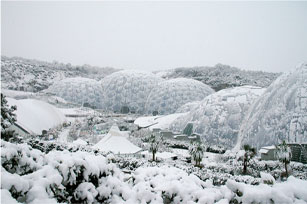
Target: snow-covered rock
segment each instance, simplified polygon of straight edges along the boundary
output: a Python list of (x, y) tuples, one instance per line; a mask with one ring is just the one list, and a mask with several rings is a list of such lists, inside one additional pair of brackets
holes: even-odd
[(46, 92), (54, 94), (72, 103), (78, 104), (90, 107), (97, 108), (101, 108), (103, 103), (102, 100), (103, 99), (102, 94), (101, 86), (99, 82), (93, 79), (84, 78), (80, 77), (75, 77), (77, 78), (67, 78), (63, 80), (54, 82), (54, 84), (47, 89)]
[(284, 74), (281, 76), (269, 86), (265, 92), (253, 105), (249, 110), (249, 112), (246, 116), (240, 130), (240, 140), (238, 146), (242, 143), (246, 143), (259, 148), (265, 145), (274, 145), (279, 143), (283, 140), (290, 142), (307, 142), (307, 64), (302, 64), (292, 71)]
[(143, 113), (146, 100), (150, 92), (159, 82), (163, 81), (163, 79), (151, 73), (136, 71), (128, 70), (116, 72), (104, 78), (101, 82), (103, 88), (104, 106), (107, 110), (117, 111), (118, 112), (124, 107), (128, 107), (130, 111), (134, 111), (139, 113)]
[(210, 94), (214, 92), (210, 87), (198, 81), (192, 79), (180, 78), (175, 79), (167, 80), (158, 84), (157, 86), (153, 88), (149, 96), (148, 96), (145, 108), (145, 112), (151, 114), (156, 111), (160, 114), (169, 114), (173, 113), (181, 106), (189, 102), (202, 100), (203, 99)]
[(244, 116), (247, 112), (249, 107), (254, 101), (257, 98), (264, 92), (264, 88), (249, 86), (242, 86), (233, 88), (225, 89), (210, 95), (200, 102), (200, 104), (190, 111), (187, 115), (180, 117), (171, 124), (171, 129), (178, 132), (182, 131), (188, 123), (193, 123), (193, 128), (195, 132), (201, 135), (203, 140), (211, 145), (217, 144), (226, 146), (227, 147), (232, 147), (236, 144), (239, 128)]

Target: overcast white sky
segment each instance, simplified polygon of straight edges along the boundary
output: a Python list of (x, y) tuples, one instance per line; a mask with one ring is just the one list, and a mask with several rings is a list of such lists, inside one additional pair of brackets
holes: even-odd
[(2, 1), (1, 14), (1, 47), (2, 55), (11, 56), (18, 56), (49, 61), (55, 60), (66, 63), (79, 64), (86, 64), (119, 68), (149, 70), (158, 70), (179, 67), (214, 65), (218, 63), (227, 64), (245, 69), (271, 71), (277, 72), (290, 70), (298, 64), (307, 60), (307, 2), (164, 2), (6, 2)]

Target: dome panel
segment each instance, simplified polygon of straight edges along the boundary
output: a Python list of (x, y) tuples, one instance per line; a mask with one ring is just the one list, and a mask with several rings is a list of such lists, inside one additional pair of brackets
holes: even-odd
[(300, 143), (307, 142), (307, 64), (303, 64), (291, 72), (283, 74), (272, 83), (267, 89), (261, 98), (260, 97), (250, 109), (248, 114), (245, 119), (240, 130), (240, 139), (237, 148), (244, 142), (259, 148), (265, 145), (272, 145), (279, 144), (283, 139), (290, 143), (295, 142)]
[(181, 106), (189, 102), (202, 100), (203, 99), (210, 94), (214, 92), (210, 87), (198, 81), (192, 79), (182, 78), (173, 79), (167, 80), (159, 84), (153, 89), (148, 97), (147, 102), (145, 106), (145, 112), (149, 114), (153, 113), (154, 111), (158, 111), (159, 114), (169, 114), (173, 113)]
[(128, 107), (130, 111), (134, 111), (138, 113), (143, 113), (146, 100), (150, 91), (160, 82), (164, 80), (151, 73), (138, 71), (126, 70), (122, 71), (116, 72), (106, 77), (101, 80), (104, 96), (104, 108), (117, 112), (119, 112), (122, 107)]
[(84, 78), (80, 77), (75, 77), (77, 78), (67, 78), (63, 80), (55, 82), (53, 85), (48, 88), (46, 92), (54, 94), (70, 102), (94, 108), (101, 108), (102, 106), (102, 93), (101, 84), (97, 81), (93, 79)]
[(255, 99), (259, 97), (263, 93), (265, 89), (259, 87), (245, 86), (240, 87), (225, 89), (208, 96), (197, 105), (191, 109), (190, 113), (177, 119), (171, 126), (171, 129), (175, 131), (182, 131), (188, 123), (193, 123), (193, 128), (195, 133), (200, 134), (202, 139), (207, 143), (211, 145), (222, 145), (229, 148), (234, 146), (237, 141), (237, 138), (240, 126), (244, 116), (247, 112), (249, 107)]

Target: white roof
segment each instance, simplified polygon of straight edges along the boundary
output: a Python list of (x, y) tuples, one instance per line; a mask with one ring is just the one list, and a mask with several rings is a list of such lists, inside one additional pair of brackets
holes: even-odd
[(259, 153), (264, 153), (265, 154), (269, 152), (269, 150), (277, 149), (276, 148), (276, 147), (272, 145), (273, 146), (268, 146), (262, 147), (259, 151)]
[(121, 132), (118, 127), (119, 126), (113, 125), (107, 135), (103, 138), (96, 144), (92, 147), (106, 152), (110, 151), (116, 154), (118, 153), (121, 154), (131, 154), (136, 153), (142, 150), (142, 149), (133, 144), (126, 138), (126, 134)]
[(17, 110), (15, 111), (17, 118), (16, 123), (27, 131), (32, 134), (42, 134), (42, 130), (47, 130), (65, 122), (65, 118), (64, 114), (57, 109), (57, 108), (52, 105), (42, 101), (32, 99), (16, 100), (11, 98), (7, 98), (8, 104), (17, 106)]

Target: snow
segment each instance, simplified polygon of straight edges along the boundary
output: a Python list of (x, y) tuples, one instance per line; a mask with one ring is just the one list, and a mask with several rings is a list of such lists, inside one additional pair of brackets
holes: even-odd
[[(32, 149), (26, 144), (13, 144), (1, 140), (1, 162), (2, 166), (1, 173), (1, 203), (18, 203), (15, 195), (20, 195), (24, 203), (36, 204), (41, 203), (58, 203), (58, 199), (66, 203), (166, 203), (230, 203), (230, 201), (236, 203), (297, 203), (307, 203), (307, 181), (290, 176), (285, 182), (275, 181), (273, 177), (268, 173), (260, 172), (261, 178), (261, 183), (256, 185), (247, 184), (228, 179), (226, 185), (214, 186), (211, 178), (205, 181), (200, 179), (199, 175), (194, 172), (187, 173), (185, 170), (161, 162), (159, 166), (147, 167), (139, 167), (130, 174), (126, 175), (119, 169), (115, 163), (111, 163), (107, 158), (101, 155), (82, 151), (70, 152), (66, 150), (62, 151), (52, 151), (47, 154)], [(213, 160), (217, 154), (205, 153), (204, 159)], [(16, 189), (15, 194), (11, 193), (13, 187)], [(161, 155), (171, 155), (166, 152)], [(158, 165), (153, 162), (152, 165)], [(26, 167), (30, 168), (25, 171)]]
[(285, 140), (290, 143), (294, 142), (297, 143), (307, 142), (307, 85), (307, 64), (303, 64), (292, 71), (283, 74), (272, 83), (260, 98), (256, 100), (254, 104), (250, 108), (241, 126), (239, 134), (239, 138), (237, 146), (238, 148), (243, 142), (259, 148), (266, 145), (276, 145)]
[(1, 197), (1, 203), (6, 204), (18, 204), (18, 202), (12, 197), (10, 192), (6, 189), (1, 189), (1, 195), (0, 193)]
[(181, 117), (179, 117), (171, 124), (170, 129), (176, 132), (182, 132), (188, 123), (193, 123), (193, 131), (201, 136), (203, 141), (211, 145), (222, 145), (231, 149), (236, 144), (237, 138), (241, 123), (251, 104), (263, 93), (265, 89), (259, 87), (245, 86), (241, 87), (238, 87), (221, 90), (208, 96), (201, 101), (198, 106), (194, 107), (189, 113)]
[(73, 144), (82, 145), (87, 145), (87, 142), (79, 138), (77, 140), (73, 141)]
[(17, 121), (16, 123), (28, 131), (33, 134), (42, 134), (42, 130), (47, 130), (61, 124), (65, 121), (65, 116), (55, 107), (45, 102), (37, 100), (32, 99), (16, 100), (11, 98), (7, 98), (9, 105), (16, 105), (17, 107), (16, 113), (17, 117)]
[(127, 138), (126, 134), (122, 134), (118, 127), (119, 126), (113, 125), (107, 135), (103, 138), (96, 144), (92, 147), (92, 148), (107, 152), (110, 151), (116, 154), (133, 154), (138, 152), (142, 150), (142, 149), (136, 146), (130, 142)]
[(180, 78), (175, 78), (177, 79), (172, 79), (164, 81), (160, 83), (152, 89), (147, 99), (145, 107), (145, 113), (151, 114), (156, 111), (160, 114), (169, 114), (173, 113), (181, 106), (189, 102), (201, 100), (210, 94), (214, 93), (213, 89), (206, 85), (198, 81), (192, 79)]
[[(165, 160), (166, 159), (170, 159), (178, 156), (177, 154), (169, 152), (157, 152), (155, 155), (157, 159)], [(152, 157), (152, 153), (151, 153), (147, 151), (143, 151), (142, 153), (141, 151), (141, 154), (147, 156), (145, 157), (150, 158)]]
[(134, 123), (140, 127), (149, 127), (150, 130), (152, 130), (155, 128), (159, 128), (163, 130), (168, 129), (173, 121), (182, 116), (184, 116), (188, 113), (173, 113), (175, 114), (164, 115), (154, 116), (150, 116), (140, 117), (135, 120)]
[(67, 143), (67, 137), (69, 133), (70, 129), (66, 128), (67, 129), (62, 130), (59, 135), (57, 141), (63, 143)]

